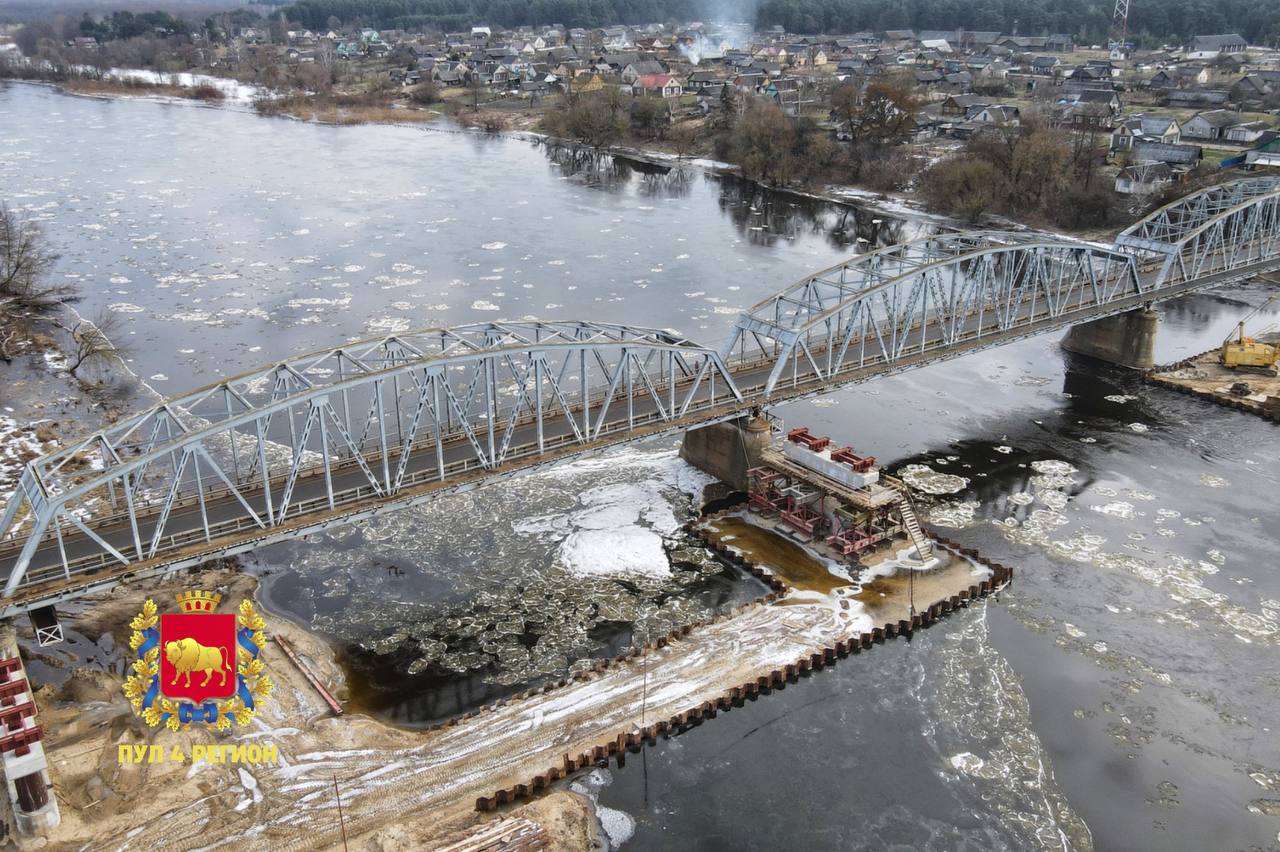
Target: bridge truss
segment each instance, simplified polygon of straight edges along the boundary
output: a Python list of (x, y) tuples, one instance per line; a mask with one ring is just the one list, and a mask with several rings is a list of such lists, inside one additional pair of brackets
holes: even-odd
[(1115, 242), (1118, 248), (1159, 263), (1158, 284), (1167, 285), (1196, 280), (1223, 271), (1249, 266), (1276, 256), (1280, 249), (1280, 177), (1258, 177), (1217, 185), (1196, 192), (1163, 207), (1121, 233)]
[(1024, 232), (977, 232), (935, 235), (865, 254), (806, 278), (751, 308), (740, 317), (722, 353), (731, 365), (765, 360), (773, 364), (763, 392), (768, 398), (782, 379), (829, 382), (848, 372), (876, 365), (890, 366), (908, 356), (987, 339), (1005, 338), (1017, 328), (1092, 310), (1145, 291), (1134, 257), (1112, 248), (1052, 240)]
[[(534, 322), (484, 324), (413, 332), (314, 353), (248, 373), (165, 402), (28, 464), (0, 520), (0, 545), (22, 542), (3, 592), (9, 597), (25, 586), (114, 565), (127, 566), (218, 537), (282, 526), (301, 515), (335, 509), (356, 501), (392, 497), (406, 490), (478, 470), (496, 470), (513, 459), (601, 441), (602, 436), (743, 398), (718, 353), (668, 332), (602, 323)], [(28, 570), (41, 547), (47, 549), (40, 571)], [(178, 513), (185, 515), (180, 535), (169, 527)], [(77, 537), (77, 551), (68, 552), (67, 535)]]
[(1237, 181), (1191, 194), (1124, 231), (1113, 246), (1058, 240), (1023, 231), (940, 234), (867, 253), (806, 278), (744, 312), (719, 351), (666, 331), (592, 322), (498, 322), (393, 335), (300, 356), (167, 401), (28, 464), (0, 517), (0, 614), (8, 614), (142, 570), (165, 570), (370, 514), (489, 478), (632, 438), (731, 417), (756, 407), (1124, 311), (1201, 288), (1280, 268), (1280, 177)]

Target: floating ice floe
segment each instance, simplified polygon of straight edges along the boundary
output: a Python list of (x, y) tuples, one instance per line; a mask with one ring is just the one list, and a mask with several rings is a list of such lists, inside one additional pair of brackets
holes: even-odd
[(898, 472), (899, 477), (911, 487), (923, 493), (937, 495), (952, 494), (963, 490), (968, 484), (969, 480), (961, 476), (938, 472), (926, 465), (916, 464), (911, 464), (901, 468)]

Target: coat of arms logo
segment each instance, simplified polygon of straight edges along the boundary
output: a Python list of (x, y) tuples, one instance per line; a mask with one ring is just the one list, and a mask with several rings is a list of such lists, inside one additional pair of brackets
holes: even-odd
[(217, 592), (189, 591), (176, 594), (180, 612), (160, 614), (155, 603), (149, 598), (141, 611), (131, 622), (132, 633), (130, 646), (137, 656), (123, 690), (135, 712), (152, 728), (163, 724), (170, 730), (186, 729), (193, 724), (203, 724), (216, 731), (226, 731), (233, 720), (242, 727), (251, 721), (258, 703), (269, 696), (273, 687), (260, 656), (265, 643), (264, 622), (248, 599), (242, 601), (237, 613), (215, 613), (222, 596)]

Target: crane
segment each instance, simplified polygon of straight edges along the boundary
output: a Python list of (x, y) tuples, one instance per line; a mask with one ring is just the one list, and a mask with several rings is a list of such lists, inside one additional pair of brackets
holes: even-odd
[[(1258, 342), (1256, 338), (1244, 335), (1246, 322), (1269, 306), (1277, 297), (1273, 295), (1240, 321), (1230, 335), (1223, 341), (1220, 359), (1222, 366), (1230, 370), (1242, 369), (1258, 371), (1273, 376), (1278, 375), (1277, 364), (1280, 359), (1280, 344)], [(1258, 333), (1263, 333), (1269, 330), (1269, 326)]]

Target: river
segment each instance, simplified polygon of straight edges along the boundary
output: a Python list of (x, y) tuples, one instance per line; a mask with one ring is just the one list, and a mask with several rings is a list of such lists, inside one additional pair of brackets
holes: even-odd
[[(1274, 425), (1140, 384), (1135, 375), (1063, 355), (1052, 338), (1038, 338), (782, 408), (779, 415), (877, 455), (890, 470), (914, 463), (967, 480), (959, 492), (932, 498), (931, 520), (1019, 572), (1010, 590), (914, 637), (851, 659), (582, 781), (599, 800), (611, 836), (626, 848), (1263, 849), (1280, 846), (1280, 579), (1276, 575), (1278, 455)], [(131, 347), (131, 369), (157, 394), (175, 393), (292, 354), (404, 328), (522, 317), (599, 319), (671, 327), (711, 344), (723, 339), (737, 310), (854, 251), (923, 234), (937, 223), (766, 192), (730, 178), (617, 163), (581, 170), (526, 142), (404, 127), (325, 127), (188, 104), (65, 97), (38, 85), (0, 87), (0, 196), (40, 219), (62, 256), (56, 271), (85, 287), (81, 313), (114, 312)], [(365, 709), (401, 723), (420, 724), (628, 643), (631, 635), (690, 620), (756, 593), (752, 580), (729, 573), (681, 540), (677, 529), (704, 478), (677, 460), (667, 439), (254, 554), (269, 605), (331, 637), (346, 652)], [(1164, 304), (1157, 355), (1164, 362), (1213, 347), (1269, 288), (1258, 284)]]

